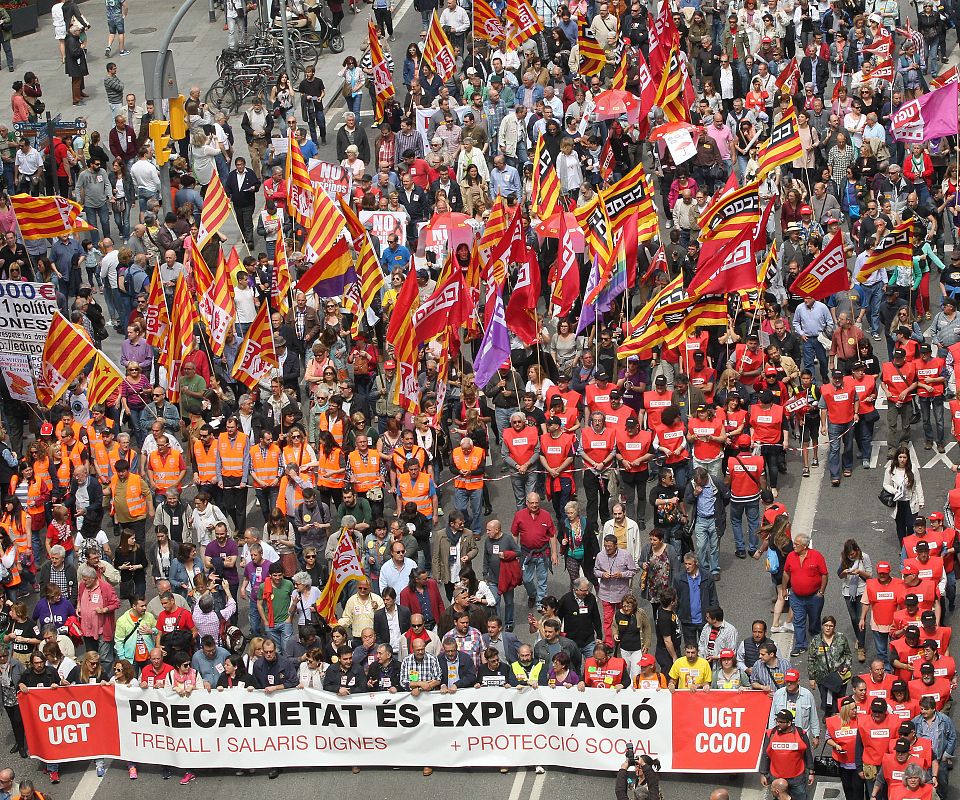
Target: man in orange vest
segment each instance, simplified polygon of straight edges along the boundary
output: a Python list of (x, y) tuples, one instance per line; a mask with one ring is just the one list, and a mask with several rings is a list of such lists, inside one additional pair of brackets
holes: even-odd
[(154, 509), (151, 495), (140, 476), (130, 471), (130, 463), (125, 459), (121, 459), (114, 463), (114, 475), (110, 484), (110, 488), (113, 500), (111, 510), (114, 521), (114, 529), (118, 532), (122, 527), (134, 530), (136, 540), (141, 548), (145, 549), (146, 519), (154, 516)]
[[(948, 378), (945, 358), (931, 357), (931, 344), (923, 343), (919, 347), (920, 356), (913, 364), (918, 382), (917, 395), (919, 400), (925, 439), (925, 449), (931, 450), (935, 443), (939, 453), (945, 452), (944, 439), (944, 397)], [(933, 424), (931, 424), (931, 413), (933, 417)]]
[(398, 498), (397, 503), (398, 508), (402, 508), (405, 503), (410, 502), (414, 503), (421, 514), (428, 519), (431, 525), (437, 519), (438, 501), (437, 491), (433, 481), (416, 459), (410, 459), (406, 465), (406, 471), (397, 476), (396, 489)]
[(483, 525), (482, 500), (485, 470), (485, 449), (475, 445), (470, 437), (462, 437), (460, 446), (454, 449), (451, 456), (452, 464), (451, 471), (454, 475), (454, 501), (456, 509), (464, 516), (467, 528), (477, 532)]
[(539, 434), (536, 427), (528, 424), (526, 416), (517, 410), (510, 417), (510, 426), (502, 431), (501, 454), (504, 462), (511, 471), (510, 478), (517, 509), (524, 507), (526, 495), (538, 490), (539, 475), (536, 471), (540, 456), (539, 443)]
[(546, 480), (546, 492), (551, 501), (557, 520), (564, 519), (564, 506), (577, 495), (573, 477), (573, 467), (576, 442), (573, 436), (563, 430), (562, 421), (556, 417), (550, 417), (547, 422), (547, 433), (540, 436), (541, 463), (547, 473)]
[(269, 518), (270, 513), (275, 506), (278, 498), (280, 478), (283, 473), (283, 457), (279, 446), (273, 442), (273, 436), (270, 430), (264, 429), (261, 433), (259, 444), (251, 449), (249, 454), (252, 479), (256, 497), (265, 520)]
[(241, 532), (246, 529), (246, 501), (251, 461), (248, 437), (239, 430), (239, 422), (234, 416), (225, 422), (225, 432), (218, 437), (217, 476), (218, 485), (222, 493), (221, 510), (234, 522), (234, 531)]
[(147, 461), (146, 476), (149, 484), (154, 493), (157, 504), (164, 502), (167, 489), (172, 488), (180, 488), (186, 473), (186, 466), (182, 453), (171, 448), (167, 434), (162, 434), (156, 437), (157, 450), (151, 453)]
[[(821, 418), (821, 434), (829, 438), (829, 450), (828, 461), (832, 486), (837, 487), (841, 484), (841, 466), (845, 477), (851, 477), (854, 458), (854, 439), (853, 430), (859, 421), (859, 399), (855, 389), (856, 381), (852, 376), (844, 376), (843, 370), (834, 369), (831, 374), (831, 382), (822, 385), (821, 390), (820, 406), (825, 412)], [(841, 444), (843, 449), (841, 456)]]
[(207, 491), (215, 505), (219, 505), (220, 492), (217, 480), (217, 469), (218, 445), (212, 429), (207, 423), (199, 427), (198, 436), (192, 444), (192, 451), (194, 466), (194, 483), (197, 487), (197, 492)]
[(347, 478), (359, 499), (366, 499), (370, 505), (373, 518), (383, 517), (385, 483), (384, 476), (385, 465), (377, 451), (370, 448), (369, 438), (362, 434), (356, 436), (355, 449), (349, 453), (347, 463)]

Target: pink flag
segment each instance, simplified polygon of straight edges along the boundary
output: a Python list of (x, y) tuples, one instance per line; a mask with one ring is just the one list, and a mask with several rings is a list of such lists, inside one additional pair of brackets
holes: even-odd
[(958, 135), (958, 91), (960, 84), (950, 83), (919, 98), (905, 103), (892, 117), (892, 131), (895, 139), (913, 142), (921, 142), (949, 135)]

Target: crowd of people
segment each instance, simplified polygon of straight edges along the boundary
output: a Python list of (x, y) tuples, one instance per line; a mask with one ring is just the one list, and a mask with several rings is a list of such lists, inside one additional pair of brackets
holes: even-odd
[[(109, 403), (89, 404), (82, 374), (49, 411), (14, 400), (0, 383), (0, 582), (3, 588), (0, 694), (20, 757), (30, 754), (16, 696), (43, 687), (107, 681), (189, 694), (239, 686), (270, 692), (300, 686), (332, 692), (453, 692), (483, 686), (663, 691), (733, 690), (767, 692), (772, 704), (759, 777), (777, 798), (806, 800), (816, 770), (840, 776), (846, 800), (946, 799), (957, 738), (948, 710), (957, 681), (949, 621), (956, 602), (958, 488), (944, 498), (924, 498), (911, 446), (942, 452), (960, 432), (953, 349), (960, 340), (956, 137), (909, 144), (892, 138), (891, 118), (905, 103), (928, 92), (946, 58), (955, 9), (923, 4), (909, 20), (893, 2), (681, 3), (671, 11), (692, 88), (695, 154), (681, 164), (626, 119), (597, 119), (597, 99), (625, 63), (628, 90), (639, 96), (652, 33), (643, 3), (532, 3), (546, 29), (513, 52), (470, 37), (470, 3), (417, 1), (425, 33), (396, 62), (399, 94), (368, 133), (359, 115), (374, 69), (367, 51), (343, 60), (345, 122), (333, 135), (356, 210), (390, 210), (404, 220), (381, 242), (367, 225), (387, 286), (374, 305), (376, 325), (338, 298), (296, 291), (289, 312), (270, 315), (280, 365), (258, 387), (244, 387), (232, 373), (242, 339), (270, 292), (279, 231), (294, 233), (277, 134), (295, 136), (306, 158), (326, 147), (325, 86), (311, 67), (295, 88), (286, 77), (241, 115), (246, 157), (226, 114), (206, 106), (195, 86), (185, 102), (190, 130), (171, 166), (173, 198), (164, 197), (148, 133), (154, 107), (113, 91), (115, 127), (52, 142), (56, 175), (46, 174), (41, 153), (0, 126), (7, 190), (75, 194), (94, 230), (85, 235), (22, 241), (8, 199), (0, 198), (0, 277), (53, 283), (63, 312), (99, 347), (118, 347), (125, 380)], [(575, 314), (557, 316), (550, 301), (557, 240), (540, 236), (531, 193), (538, 141), (553, 160), (564, 205), (581, 206), (642, 163), (654, 178), (662, 236), (640, 245), (627, 296), (641, 303), (679, 274), (687, 286), (698, 267), (702, 215), (732, 176), (740, 185), (757, 177), (759, 150), (774, 124), (796, 110), (803, 155), (763, 176), (757, 194), (775, 205), (767, 233), (780, 247), (760, 292), (731, 303), (727, 326), (689, 330), (681, 345), (623, 359), (617, 352), (628, 332), (626, 296), (581, 332)], [(433, 295), (442, 263), (418, 247), (419, 226), (438, 214), (462, 211), (480, 233), (498, 196), (521, 211), (544, 280), (535, 344), (511, 331), (511, 356), (484, 386), (473, 382), (473, 339), (452, 356), (426, 346), (417, 365), (418, 414), (396, 404), (397, 365), (385, 334), (407, 272), (415, 269), (421, 300)], [(169, 305), (215, 171), (225, 188), (249, 253), (231, 277), (237, 316), (223, 356), (213, 357), (201, 326), (171, 401), (156, 349), (146, 342), (147, 286), (157, 269)], [(778, 483), (789, 469), (817, 481), (821, 446), (836, 490), (869, 481), (892, 514), (889, 542), (852, 535), (829, 561), (792, 522)], [(914, 225), (912, 264), (873, 272), (825, 302), (802, 297), (791, 284), (839, 230), (853, 274), (904, 220)], [(772, 612), (734, 621), (721, 603), (721, 537), (731, 527), (733, 556), (769, 577)], [(354, 545), (365, 577), (348, 583), (333, 620), (316, 611), (338, 544)], [(457, 51), (455, 75), (444, 83), (422, 51), (433, 10)], [(607, 62), (596, 74), (581, 74), (579, 17), (585, 17)], [(40, 81), (30, 72), (15, 90), (14, 112), (35, 119)], [(372, 1), (385, 53), (394, 37), (391, 3)], [(624, 785), (659, 784), (649, 760), (630, 764)], [(889, 38), (893, 80), (863, 77), (882, 63)], [(209, 265), (230, 245), (221, 235), (203, 249)], [(883, 399), (888, 451), (874, 453)], [(823, 610), (830, 592), (842, 599), (841, 620)], [(61, 765), (42, 765), (55, 785)], [(14, 778), (0, 771), (0, 797)]]

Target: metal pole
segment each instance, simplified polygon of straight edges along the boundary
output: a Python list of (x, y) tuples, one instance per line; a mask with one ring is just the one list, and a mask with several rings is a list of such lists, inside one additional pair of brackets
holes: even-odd
[[(154, 100), (154, 118), (158, 120), (165, 119), (162, 101), (163, 97), (163, 82), (164, 66), (169, 47), (177, 28), (196, 0), (185, 0), (182, 4), (170, 22), (159, 45), (152, 84), (152, 90), (148, 96)], [(161, 183), (161, 206), (172, 205), (169, 161), (159, 168)], [(215, 16), (211, 13), (211, 21), (215, 21)]]
[(54, 151), (54, 138), (55, 126), (52, 120), (50, 111), (46, 111), (45, 117), (48, 155), (49, 158), (48, 173), (50, 177), (50, 184), (52, 193), (57, 194), (58, 190), (56, 161)]
[(286, 0), (280, 0), (280, 15), (285, 68), (287, 75), (288, 81), (292, 87), (292, 64), (287, 16), (287, 5)]

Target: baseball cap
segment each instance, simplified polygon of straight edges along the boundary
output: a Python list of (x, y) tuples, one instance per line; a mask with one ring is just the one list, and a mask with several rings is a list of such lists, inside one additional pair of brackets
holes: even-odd
[(936, 614), (931, 610), (927, 610), (929, 611), (924, 611), (921, 615), (921, 619), (923, 622), (932, 621), (936, 622)]
[[(918, 604), (919, 600), (915, 593), (908, 593), (904, 599), (905, 605), (913, 606)], [(915, 625), (913, 626), (907, 626), (910, 627), (916, 627)]]
[(902, 348), (898, 348), (893, 351), (892, 358), (906, 358), (906, 353)]
[(866, 366), (864, 362), (858, 361), (853, 364), (852, 369), (856, 371), (857, 370), (865, 370)]
[(45, 422), (41, 425), (40, 432), (40, 436), (48, 436), (52, 435), (54, 430), (53, 425), (49, 422)]
[(923, 673), (929, 672), (930, 673), (934, 673), (935, 669), (934, 664), (927, 662), (923, 662), (920, 667), (920, 671)]
[(831, 372), (831, 376), (834, 377), (843, 377), (843, 371), (839, 369), (833, 369)]
[(831, 217), (826, 220), (827, 224), (838, 224), (839, 220), (835, 217)]
[(789, 682), (794, 681), (800, 681), (800, 672), (796, 669), (789, 669), (785, 672), (784, 677), (785, 681)]
[(639, 663), (641, 667), (653, 666), (656, 662), (654, 656), (647, 654), (642, 656)]
[(764, 371), (764, 374), (768, 376), (777, 376), (778, 372), (777, 368), (773, 366), (767, 366)]
[(802, 214), (812, 214), (812, 208), (808, 205), (805, 204), (800, 206), (799, 213)]
[(944, 516), (942, 512), (935, 512), (930, 513), (928, 517), (929, 521), (944, 521)]
[(919, 627), (914, 624), (906, 626), (904, 633), (905, 637), (914, 638), (919, 636)]
[(725, 648), (720, 651), (719, 656), (720, 659), (735, 658), (735, 651), (729, 648)]
[(906, 739), (900, 738), (896, 741), (894, 749), (898, 753), (907, 753), (910, 751), (910, 747), (909, 743)]
[(871, 701), (870, 708), (871, 713), (884, 713), (887, 709), (887, 704), (885, 700), (881, 698), (877, 697)]
[(885, 561), (878, 562), (876, 569), (878, 573), (882, 573), (889, 574), (891, 571), (891, 565)]
[(777, 712), (776, 717), (777, 720), (787, 721), (791, 721), (795, 718), (793, 712), (788, 709), (784, 708)]
[(384, 364), (384, 368), (387, 369), (395, 369), (396, 367), (396, 362), (393, 360), (387, 360)]
[(932, 352), (932, 348), (931, 348), (930, 344), (926, 343), (922, 344), (921, 344), (919, 349), (921, 352), (925, 352), (927, 353)]
[(562, 426), (562, 421), (558, 416), (553, 416), (548, 418), (546, 423), (548, 427), (556, 425), (557, 426)]
[(915, 515), (913, 522), (914, 526), (921, 525), (925, 525), (927, 519), (922, 515)]
[(662, 375), (657, 375), (655, 379), (655, 383), (659, 383), (666, 384), (666, 378), (665, 376), (661, 374)]
[(908, 563), (903, 565), (901, 571), (901, 575), (916, 574), (916, 570), (914, 566)]

